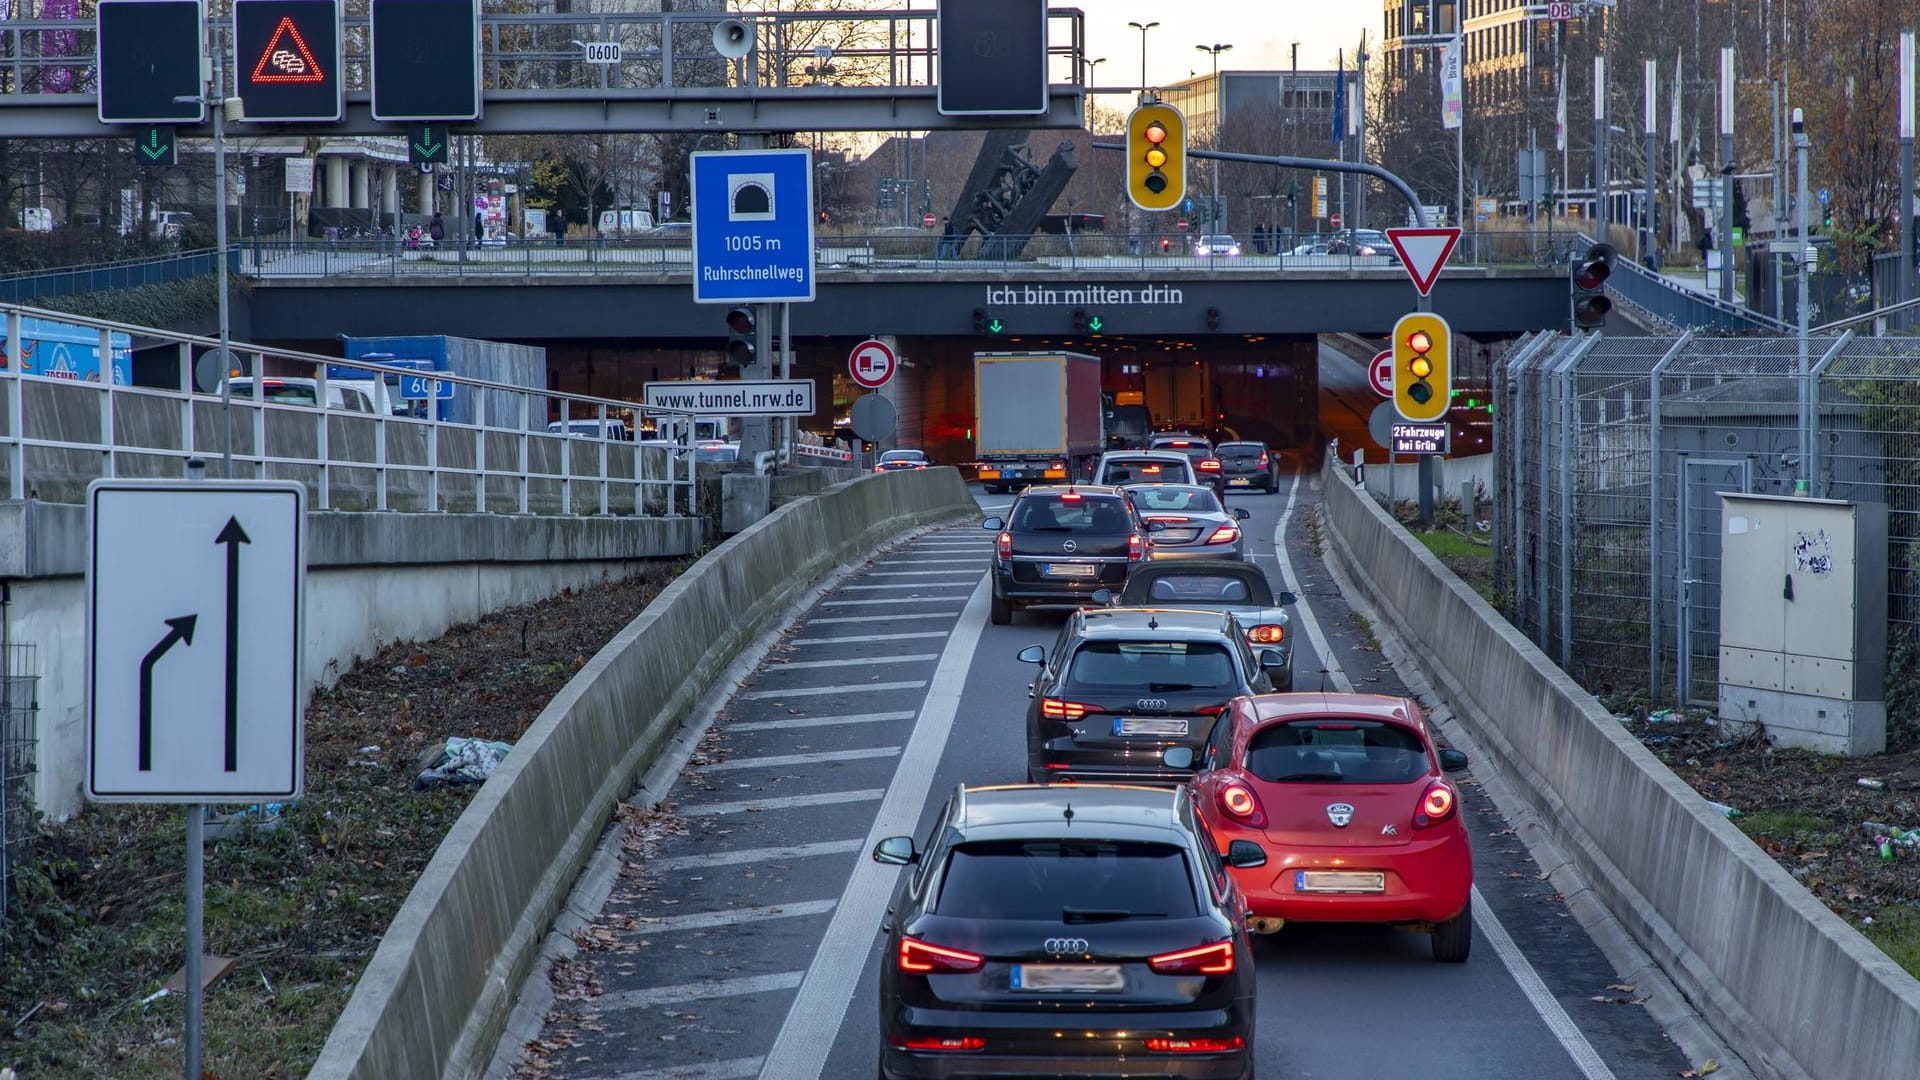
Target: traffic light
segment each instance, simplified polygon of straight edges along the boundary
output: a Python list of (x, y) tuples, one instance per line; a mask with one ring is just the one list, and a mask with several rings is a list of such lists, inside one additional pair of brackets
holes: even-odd
[(1412, 422), (1432, 422), (1446, 416), (1451, 398), (1450, 370), (1451, 329), (1442, 316), (1429, 312), (1413, 312), (1403, 316), (1396, 324), (1394, 334), (1393, 390), (1395, 409), (1403, 419)]
[(978, 335), (987, 333), (987, 315), (984, 309), (975, 308), (972, 312), (972, 329), (974, 334)]
[(1208, 307), (1204, 313), (1205, 323), (1208, 330), (1219, 330), (1221, 319), (1221, 313), (1217, 307)]
[(753, 311), (748, 307), (735, 307), (728, 311), (726, 317), (729, 335), (726, 351), (728, 362), (733, 367), (744, 369), (755, 363), (757, 352), (757, 329)]
[(1135, 206), (1148, 211), (1170, 210), (1180, 205), (1185, 193), (1185, 127), (1183, 115), (1170, 104), (1144, 104), (1133, 110), (1128, 119), (1128, 193)]
[(1084, 334), (1088, 332), (1088, 317), (1085, 311), (1080, 309), (1075, 309), (1072, 313), (1073, 330), (1075, 334)]
[(1575, 329), (1596, 330), (1602, 328), (1613, 305), (1605, 294), (1605, 283), (1610, 276), (1617, 254), (1614, 248), (1607, 244), (1599, 243), (1591, 246), (1581, 260), (1575, 264), (1571, 272), (1573, 316)]

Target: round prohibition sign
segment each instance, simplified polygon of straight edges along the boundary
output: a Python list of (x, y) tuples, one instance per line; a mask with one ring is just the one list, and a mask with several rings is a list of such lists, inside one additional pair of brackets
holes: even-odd
[(1384, 398), (1393, 398), (1393, 353), (1390, 349), (1378, 353), (1369, 364), (1368, 375), (1370, 384), (1377, 394)]
[(891, 379), (897, 368), (896, 354), (885, 342), (869, 339), (856, 346), (851, 352), (849, 358), (849, 368), (851, 376), (857, 384), (867, 389), (879, 389)]

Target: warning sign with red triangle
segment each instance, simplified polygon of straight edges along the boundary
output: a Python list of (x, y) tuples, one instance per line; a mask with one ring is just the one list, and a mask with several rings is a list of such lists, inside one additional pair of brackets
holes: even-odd
[(291, 17), (283, 15), (253, 69), (251, 81), (262, 84), (307, 84), (324, 82), (326, 76)]
[(1415, 287), (1422, 296), (1428, 295), (1440, 272), (1457, 244), (1462, 231), (1459, 227), (1445, 228), (1407, 228), (1387, 229), (1386, 233)]

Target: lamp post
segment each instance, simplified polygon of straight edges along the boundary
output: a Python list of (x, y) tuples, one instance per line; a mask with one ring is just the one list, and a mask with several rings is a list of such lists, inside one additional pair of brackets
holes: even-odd
[(1128, 22), (1129, 26), (1139, 30), (1141, 34), (1141, 78), (1140, 89), (1144, 95), (1148, 85), (1146, 71), (1146, 40), (1148, 31), (1160, 25), (1159, 21), (1154, 21), (1143, 24), (1139, 22)]
[[(1212, 59), (1212, 90), (1214, 99), (1213, 114), (1213, 150), (1221, 149), (1221, 135), (1224, 125), (1224, 94), (1219, 78), (1219, 54), (1234, 47), (1230, 44), (1216, 44), (1212, 45), (1196, 45), (1196, 50), (1209, 53)], [(1211, 161), (1212, 189), (1208, 233), (1217, 233), (1221, 231), (1222, 217), (1219, 190), (1220, 161)]]
[[(176, 103), (204, 102), (211, 109), (215, 181), (214, 195), (215, 211), (218, 347), (222, 365), (220, 382), (223, 422), (223, 478), (233, 479), (233, 447), (230, 380), (233, 358), (230, 348), (229, 286), (228, 273), (227, 180), (224, 124), (229, 106), (237, 113), (241, 103), (238, 97), (226, 98), (224, 75), (224, 52), (213, 29), (208, 29), (212, 46), (211, 85), (203, 96), (175, 98)], [(198, 1058), (197, 1030), (189, 1034), (194, 1045), (189, 1052)], [(189, 963), (198, 967), (198, 954), (189, 956)], [(199, 985), (190, 976), (189, 982), (196, 991)], [(258, 398), (258, 382), (253, 387)]]

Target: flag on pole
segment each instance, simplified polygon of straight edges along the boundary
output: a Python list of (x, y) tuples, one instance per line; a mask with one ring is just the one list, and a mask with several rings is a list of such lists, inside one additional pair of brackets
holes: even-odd
[(1673, 80), (1673, 89), (1670, 98), (1670, 142), (1677, 144), (1682, 140), (1681, 125), (1681, 61), (1683, 52), (1677, 49)]
[(1567, 104), (1565, 70), (1563, 62), (1560, 72), (1556, 118), (1556, 149), (1564, 152), (1567, 148)]
[(1461, 90), (1462, 39), (1457, 35), (1443, 48), (1440, 65), (1441, 72), (1442, 114), (1443, 126), (1449, 130), (1461, 128), (1463, 120), (1463, 104)]
[(1346, 100), (1346, 85), (1343, 49), (1337, 58), (1336, 82), (1332, 115), (1332, 142), (1337, 146), (1343, 142), (1345, 125), (1344, 121), (1347, 109)]

